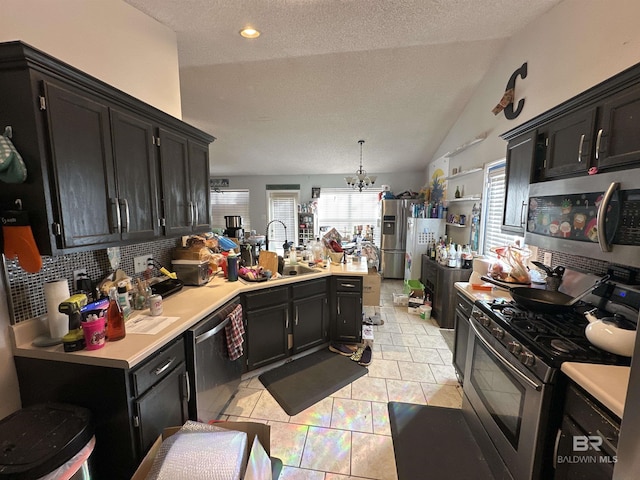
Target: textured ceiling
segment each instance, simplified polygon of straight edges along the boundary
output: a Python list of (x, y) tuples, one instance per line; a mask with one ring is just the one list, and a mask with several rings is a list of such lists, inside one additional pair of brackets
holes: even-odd
[[(183, 119), (217, 137), (211, 148), (212, 172), (216, 175), (273, 174), (351, 174), (358, 168), (360, 139), (364, 139), (363, 167), (370, 173), (423, 170), (508, 38), (561, 0), (160, 0), (124, 0), (177, 32)], [(237, 33), (244, 25), (252, 25), (263, 33), (258, 39), (246, 40)]]

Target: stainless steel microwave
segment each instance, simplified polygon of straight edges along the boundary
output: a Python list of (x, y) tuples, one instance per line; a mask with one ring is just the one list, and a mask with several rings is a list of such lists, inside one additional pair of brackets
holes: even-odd
[(640, 267), (640, 168), (531, 184), (529, 188), (529, 197), (525, 243), (551, 250), (602, 260), (617, 264)]

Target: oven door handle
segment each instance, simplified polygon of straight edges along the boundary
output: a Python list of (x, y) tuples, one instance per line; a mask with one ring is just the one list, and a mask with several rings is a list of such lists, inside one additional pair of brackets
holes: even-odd
[(482, 342), (485, 347), (491, 351), (500, 362), (518, 376), (530, 386), (537, 391), (541, 390), (542, 386), (536, 383), (523, 373), (512, 365), (491, 345), (487, 341), (481, 334), (477, 327), (475, 325), (473, 319), (469, 319), (472, 320), (469, 323), (473, 330), (477, 338)]

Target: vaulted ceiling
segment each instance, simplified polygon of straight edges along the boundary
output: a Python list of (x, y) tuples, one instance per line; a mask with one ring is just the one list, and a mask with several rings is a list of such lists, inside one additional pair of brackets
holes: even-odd
[[(217, 137), (211, 148), (212, 167), (217, 175), (272, 174), (353, 174), (360, 158), (359, 140), (364, 138), (363, 167), (371, 174), (398, 171), (423, 171), (488, 69), (510, 37), (561, 0), (124, 0), (177, 33), (183, 119)], [(238, 30), (249, 24), (262, 32), (258, 39), (243, 39)], [(490, 110), (497, 99), (486, 99)]]

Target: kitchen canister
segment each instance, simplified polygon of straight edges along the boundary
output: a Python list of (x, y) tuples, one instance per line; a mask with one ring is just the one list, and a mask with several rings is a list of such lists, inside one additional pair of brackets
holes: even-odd
[(104, 317), (100, 317), (93, 320), (85, 321), (81, 323), (85, 341), (85, 350), (95, 350), (104, 347), (106, 338), (106, 323)]
[(58, 307), (64, 301), (70, 298), (70, 294), (68, 282), (66, 278), (62, 278), (45, 283), (43, 287), (47, 312), (49, 331), (51, 338), (56, 339), (64, 337), (69, 331), (69, 316), (63, 313), (59, 312)]

